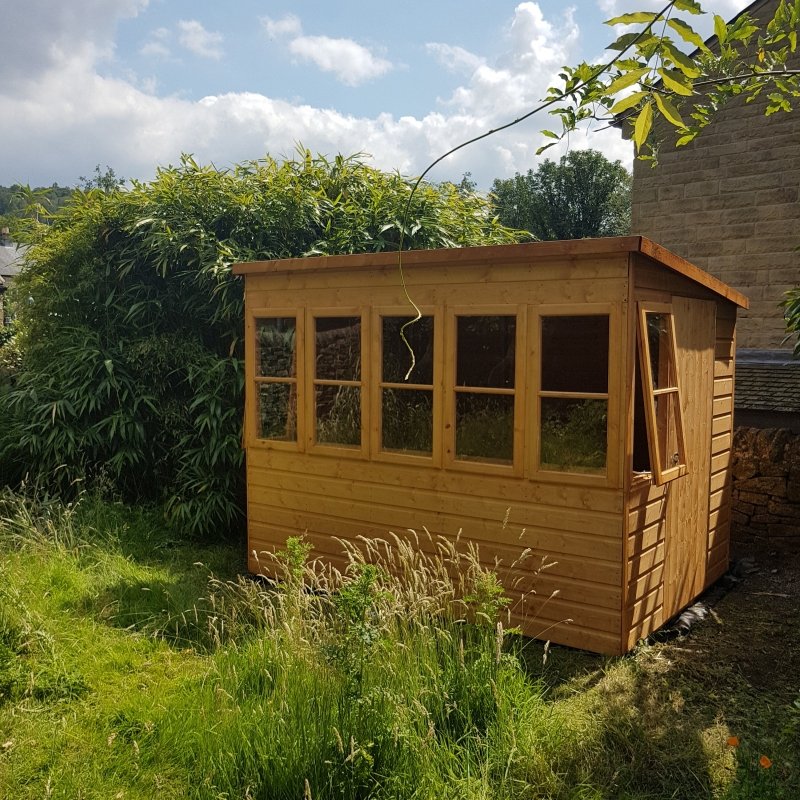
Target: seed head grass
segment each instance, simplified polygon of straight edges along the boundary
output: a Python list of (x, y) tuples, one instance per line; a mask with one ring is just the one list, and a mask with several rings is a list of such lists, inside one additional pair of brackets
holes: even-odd
[(518, 565), (487, 564), (465, 537), (437, 537), (423, 529), (340, 544), (338, 568), (314, 558), (303, 538), (289, 538), (280, 552), (259, 554), (263, 577), (244, 575), (243, 548), (185, 540), (152, 509), (133, 509), (85, 494), (75, 504), (3, 494), (0, 503), (0, 797), (19, 798), (311, 798), (425, 798), (515, 800), (594, 798), (686, 798), (791, 797), (785, 752), (778, 741), (730, 747), (730, 737), (739, 736), (707, 701), (692, 677), (677, 675), (660, 648), (642, 648), (626, 659), (610, 659), (530, 642), (510, 628), (506, 591)]

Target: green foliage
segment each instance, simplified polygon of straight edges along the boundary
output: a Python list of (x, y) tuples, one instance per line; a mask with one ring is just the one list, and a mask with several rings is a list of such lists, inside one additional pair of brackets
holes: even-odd
[(516, 174), (512, 179), (496, 179), (491, 189), (499, 220), (508, 226), (529, 231), (537, 238), (543, 240), (571, 239), (620, 235), (628, 234), (630, 225), (630, 175), (619, 161), (611, 162), (596, 150), (571, 151), (556, 163), (546, 159), (535, 171), (529, 170), (526, 175)]
[[(308, 549), (296, 538), (272, 561), (271, 572), (287, 577), (283, 586), (256, 596), (241, 584), (237, 602), (261, 609), (265, 623), (256, 636), (238, 639), (216, 655), (211, 678), (190, 686), (185, 702), (170, 708), (145, 742), (150, 753), (168, 753), (196, 775), (197, 796), (386, 798), (453, 796), (471, 798), (490, 788), (509, 798), (515, 781), (522, 779), (512, 733), (504, 733), (543, 708), (538, 687), (528, 685), (519, 657), (504, 652), (499, 613), (505, 605), (504, 592), (495, 574), (480, 564), (477, 551), (461, 552), (449, 541), (436, 541), (438, 556), (426, 556), (404, 541), (361, 541), (364, 551), (348, 547), (344, 574), (306, 561)], [(186, 736), (210, 719), (217, 721), (205, 737)], [(478, 610), (484, 625), (470, 625), (466, 617)], [(295, 590), (304, 584), (309, 588), (300, 598)], [(455, 794), (447, 789), (452, 781), (460, 785)]]
[(14, 323), (0, 328), (0, 393), (4, 387), (11, 385), (15, 380), (22, 367), (22, 355), (16, 338), (16, 327)]
[(462, 408), (457, 412), (456, 429), (456, 452), (459, 457), (507, 461), (513, 460), (513, 408), (507, 401), (507, 396), (493, 397), (489, 395), (475, 395), (464, 399)]
[(548, 469), (563, 469), (567, 471), (604, 471), (606, 464), (607, 434), (607, 402), (603, 400), (585, 400), (581, 401), (557, 401), (551, 406), (543, 407), (541, 433), (540, 462), (547, 465)]
[[(656, 120), (663, 119), (674, 129), (677, 146), (690, 142), (711, 122), (722, 107), (736, 96), (750, 103), (763, 95), (768, 100), (764, 113), (789, 112), (800, 95), (800, 75), (791, 63), (797, 49), (797, 36), (800, 25), (800, 0), (780, 0), (772, 18), (759, 23), (746, 11), (729, 22), (714, 14), (715, 39), (708, 46), (692, 25), (691, 18), (706, 13), (696, 0), (671, 0), (656, 12), (633, 12), (608, 20), (606, 24), (633, 26), (607, 46), (617, 54), (605, 64), (586, 64), (562, 68), (560, 86), (549, 88), (548, 99), (553, 106), (550, 112), (562, 121), (562, 133), (542, 132), (548, 139), (559, 140), (584, 122), (597, 119), (621, 122), (628, 127), (640, 158), (655, 159), (657, 144), (650, 135)], [(556, 142), (552, 141), (540, 148), (540, 152)]]
[(68, 187), (61, 187), (55, 183), (48, 187), (39, 187), (33, 188), (28, 185), (15, 184), (10, 186), (0, 186), (0, 227), (9, 227), (13, 239), (24, 237), (30, 226), (28, 221), (32, 220), (44, 223), (48, 222), (51, 216), (68, 202), (74, 191)]
[(782, 305), (784, 309), (784, 316), (786, 323), (787, 339), (794, 339), (794, 357), (800, 357), (800, 288), (795, 288), (786, 293)]
[(79, 187), (85, 191), (90, 191), (94, 189), (98, 189), (106, 193), (110, 193), (120, 189), (124, 186), (126, 178), (117, 176), (114, 169), (106, 164), (106, 170), (102, 171), (98, 163), (91, 176), (80, 176), (79, 181)]
[[(410, 183), (404, 177), (371, 169), (358, 157), (326, 159), (301, 151), (296, 159), (280, 163), (268, 158), (223, 171), (199, 165), (186, 156), (179, 166), (162, 169), (152, 183), (133, 183), (128, 190), (106, 191), (117, 176), (96, 170), (95, 186), (74, 192), (68, 206), (45, 226), (32, 218), (26, 264), (14, 287), (20, 302), (18, 343), (24, 358), (14, 386), (0, 397), (4, 425), (0, 438), (0, 477), (8, 483), (28, 478), (63, 493), (86, 481), (99, 481), (123, 498), (161, 501), (170, 519), (196, 534), (228, 529), (240, 518), (243, 493), (241, 435), (243, 397), (242, 284), (231, 275), (231, 263), (248, 260), (397, 249)], [(495, 220), (485, 199), (451, 185), (423, 185), (414, 197), (406, 224), (406, 247), (428, 248), (511, 242), (516, 236)]]
[[(240, 547), (200, 544), (167, 527), (154, 509), (125, 507), (84, 493), (71, 505), (41, 498), (35, 501), (4, 492), (0, 498), (0, 784), (14, 800), (61, 798), (275, 798), (512, 800), (598, 798), (795, 798), (798, 779), (797, 713), (787, 707), (796, 697), (796, 673), (778, 670), (765, 688), (762, 672), (748, 677), (742, 663), (726, 655), (746, 641), (776, 652), (796, 645), (795, 625), (787, 624), (776, 645), (772, 601), (733, 591), (719, 609), (725, 620), (752, 619), (754, 601), (759, 625), (699, 625), (691, 652), (684, 642), (640, 648), (622, 659), (595, 656), (568, 648), (552, 648), (544, 664), (542, 645), (510, 636), (496, 624), (505, 619), (505, 594), (497, 570), (482, 566), (477, 549), (467, 552), (435, 537), (430, 543), (438, 556), (424, 556), (415, 542), (360, 540), (365, 555), (343, 553), (351, 568), (342, 575), (313, 564), (303, 539), (292, 539), (269, 565), (282, 580), (275, 586), (241, 577)], [(741, 748), (725, 744), (732, 732), (742, 732)], [(757, 763), (764, 753), (775, 763), (768, 769)], [(363, 665), (360, 676), (349, 671), (352, 663)], [(391, 570), (381, 557), (392, 552)]]

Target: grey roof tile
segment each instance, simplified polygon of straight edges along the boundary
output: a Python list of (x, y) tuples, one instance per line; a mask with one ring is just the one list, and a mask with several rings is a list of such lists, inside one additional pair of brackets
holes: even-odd
[(735, 408), (742, 409), (784, 412), (800, 412), (800, 362), (742, 362), (737, 360), (735, 378)]

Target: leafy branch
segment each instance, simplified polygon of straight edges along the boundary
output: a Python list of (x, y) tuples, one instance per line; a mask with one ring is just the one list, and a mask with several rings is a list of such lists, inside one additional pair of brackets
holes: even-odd
[[(551, 141), (538, 150), (539, 154), (588, 121), (597, 121), (628, 126), (639, 157), (654, 160), (655, 150), (650, 135), (656, 120), (665, 119), (675, 130), (677, 146), (688, 144), (711, 122), (719, 110), (731, 99), (739, 96), (749, 103), (764, 95), (767, 99), (765, 114), (792, 111), (794, 98), (800, 97), (800, 70), (788, 66), (796, 51), (800, 14), (800, 0), (782, 0), (768, 24), (762, 26), (747, 12), (728, 22), (714, 14), (714, 37), (708, 45), (688, 20), (706, 14), (697, 0), (672, 0), (658, 11), (636, 11), (606, 21), (609, 26), (625, 25), (634, 28), (623, 33), (606, 48), (620, 53), (605, 65), (595, 66), (584, 62), (575, 67), (564, 67), (559, 76), (563, 85), (549, 88), (546, 101), (555, 105), (549, 112), (559, 118), (563, 127), (559, 133), (548, 130), (541, 132)], [(691, 44), (695, 49), (689, 54), (683, 48)], [(661, 33), (657, 35), (654, 27), (660, 23)]]

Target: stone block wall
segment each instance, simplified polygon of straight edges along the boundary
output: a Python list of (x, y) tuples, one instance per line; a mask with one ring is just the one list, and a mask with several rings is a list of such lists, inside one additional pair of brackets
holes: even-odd
[(733, 494), (731, 535), (734, 541), (766, 544), (786, 549), (800, 550), (800, 435), (781, 429), (737, 428), (734, 437), (732, 459)]
[[(730, 102), (708, 128), (693, 142), (684, 147), (675, 148), (675, 131), (665, 124), (656, 128), (656, 137), (662, 140), (656, 169), (641, 161), (634, 162), (632, 196), (632, 233), (645, 235), (744, 293), (750, 300), (750, 310), (741, 312), (737, 326), (737, 347), (763, 349), (781, 348), (785, 331), (780, 303), (786, 291), (797, 285), (800, 241), (800, 112), (764, 115), (766, 97), (749, 104), (738, 98)], [(771, 0), (749, 10), (759, 19), (769, 19), (774, 12), (778, 0)]]

